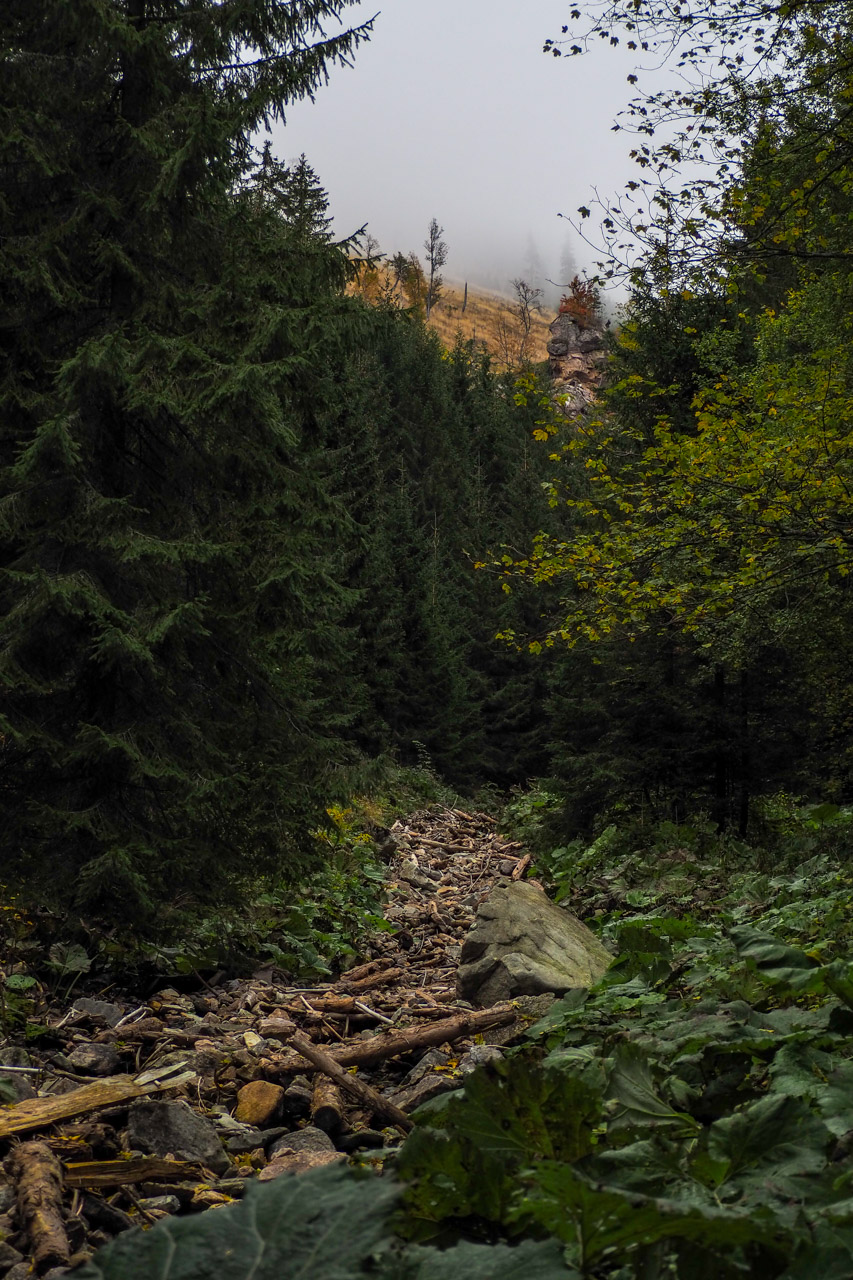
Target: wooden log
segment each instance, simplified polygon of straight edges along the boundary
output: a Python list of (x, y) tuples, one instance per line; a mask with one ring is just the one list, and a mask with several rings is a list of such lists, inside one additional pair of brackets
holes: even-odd
[(353, 968), (347, 971), (335, 985), (336, 988), (350, 989), (351, 983), (394, 966), (394, 958), (382, 957)]
[(337, 1133), (343, 1126), (345, 1117), (344, 1108), (339, 1086), (327, 1074), (318, 1074), (313, 1089), (310, 1111), (314, 1125), (328, 1134)]
[(347, 984), (347, 991), (353, 995), (357, 995), (380, 986), (392, 983), (404, 977), (406, 971), (401, 968), (390, 968), (357, 981)]
[(195, 1077), (195, 1073), (183, 1071), (176, 1075), (174, 1066), (158, 1070), (147, 1071), (136, 1077), (124, 1075), (111, 1077), (82, 1087), (66, 1094), (29, 1099), (4, 1107), (0, 1107), (0, 1138), (46, 1127), (55, 1123), (105, 1107), (113, 1106), (151, 1093), (177, 1086)]
[(66, 1163), (64, 1167), (66, 1186), (87, 1189), (126, 1186), (140, 1182), (159, 1181), (204, 1180), (199, 1166), (188, 1162), (163, 1159), (155, 1157), (137, 1157), (139, 1158)]
[[(310, 1003), (310, 1008), (319, 1014), (350, 1014), (355, 1012), (355, 998), (351, 996), (328, 995), (313, 997)], [(305, 1005), (294, 1003), (287, 1005), (287, 1012), (295, 1014), (305, 1014)]]
[[(326, 1057), (340, 1066), (366, 1066), (419, 1049), (454, 1041), (495, 1027), (509, 1025), (518, 1015), (514, 1008), (505, 1005), (478, 1011), (466, 1011), (426, 1026), (417, 1026), (399, 1031), (383, 1033), (354, 1044), (343, 1045), (330, 1050)], [(278, 1057), (273, 1060), (279, 1071), (299, 1073), (309, 1069), (314, 1059), (305, 1060), (307, 1056), (288, 1055)], [(290, 1039), (291, 1046), (297, 1048), (297, 1036)]]
[(404, 1133), (408, 1133), (414, 1126), (412, 1120), (401, 1110), (365, 1083), (344, 1070), (333, 1058), (299, 1034), (293, 1034), (290, 1042), (300, 1055), (332, 1080), (342, 1091), (347, 1093)]
[(30, 1141), (20, 1144), (10, 1155), (8, 1165), (10, 1173), (16, 1184), (16, 1194), (19, 1220), (29, 1239), (34, 1270), (39, 1274), (52, 1267), (67, 1265), (70, 1259), (70, 1249), (62, 1214), (62, 1167), (45, 1142)]

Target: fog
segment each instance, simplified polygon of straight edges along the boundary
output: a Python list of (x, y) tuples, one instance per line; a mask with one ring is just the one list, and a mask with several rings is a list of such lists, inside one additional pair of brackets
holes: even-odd
[[(592, 266), (595, 256), (559, 214), (573, 216), (580, 204), (591, 204), (593, 187), (605, 196), (617, 193), (632, 174), (629, 134), (612, 132), (613, 119), (631, 94), (626, 78), (635, 68), (628, 53), (599, 45), (582, 58), (556, 58), (541, 51), (546, 37), (558, 38), (572, 4), (564, 0), (383, 0), (371, 39), (356, 54), (352, 67), (332, 67), (329, 84), (317, 91), (316, 102), (300, 102), (288, 109), (286, 126), (273, 130), (273, 147), (279, 157), (289, 161), (304, 152), (329, 194), (337, 235), (347, 236), (365, 223), (385, 253), (417, 251), (421, 255), (430, 218), (439, 219), (449, 251), (445, 277), (504, 291), (516, 275), (540, 286), (548, 279), (564, 284), (577, 269)], [(348, 26), (372, 17), (377, 6), (361, 2), (348, 11)]]

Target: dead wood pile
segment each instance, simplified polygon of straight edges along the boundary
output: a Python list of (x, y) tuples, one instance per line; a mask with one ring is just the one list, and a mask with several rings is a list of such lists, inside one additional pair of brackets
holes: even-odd
[(39, 1047), (0, 1041), (0, 1079), (17, 1087), (19, 1101), (0, 1106), (0, 1280), (21, 1280), (28, 1275), (57, 1276), (131, 1225), (149, 1226), (164, 1215), (218, 1207), (236, 1199), (255, 1176), (263, 1180), (394, 1144), (412, 1127), (411, 1113), (426, 1099), (457, 1085), (464, 1072), (496, 1055), (535, 1015), (517, 1003), (478, 1011), (457, 1000), (455, 978), (461, 946), (480, 902), (499, 879), (524, 875), (530, 862), (519, 845), (501, 838), (487, 814), (444, 810), (417, 815), (392, 829), (386, 914), (390, 932), (377, 934), (368, 960), (334, 981), (302, 986), (272, 968), (185, 995), (169, 987), (143, 1001), (77, 998), (73, 1007), (55, 1010)]

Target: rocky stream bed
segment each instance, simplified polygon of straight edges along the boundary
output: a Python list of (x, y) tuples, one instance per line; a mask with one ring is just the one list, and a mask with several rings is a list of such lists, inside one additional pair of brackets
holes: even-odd
[(372, 941), (369, 959), (335, 981), (299, 986), (273, 968), (183, 994), (168, 986), (137, 1002), (103, 991), (52, 1009), (39, 1045), (0, 1041), (0, 1084), (8, 1101), (0, 1109), (0, 1280), (63, 1276), (115, 1236), (134, 1226), (148, 1227), (163, 1217), (218, 1209), (238, 1199), (253, 1179), (264, 1181), (364, 1155), (404, 1140), (416, 1108), (516, 1041), (559, 992), (595, 981), (611, 958), (577, 919), (550, 903), (535, 880), (526, 880), (531, 860), (520, 845), (502, 837), (486, 814), (443, 809), (417, 815), (394, 826), (384, 850), (389, 863), (386, 917), (393, 929)]

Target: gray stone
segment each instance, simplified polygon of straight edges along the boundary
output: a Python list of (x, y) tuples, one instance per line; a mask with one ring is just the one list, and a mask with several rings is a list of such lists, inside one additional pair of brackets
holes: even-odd
[(223, 1135), (226, 1149), (231, 1155), (240, 1155), (256, 1150), (264, 1145), (262, 1129), (251, 1126), (240, 1126), (239, 1130), (230, 1129)]
[(0, 1065), (26, 1067), (33, 1065), (31, 1057), (27, 1051), (21, 1047), (16, 1045), (8, 1045), (0, 1049)]
[(536, 886), (522, 882), (498, 885), (480, 906), (475, 923), (464, 942), (457, 977), (458, 995), (487, 1007), (523, 995), (533, 995), (545, 992), (560, 994), (572, 989), (590, 987), (598, 981), (612, 962), (612, 957), (577, 917), (557, 906)]
[(161, 1157), (172, 1155), (179, 1159), (198, 1162), (218, 1174), (224, 1174), (230, 1169), (231, 1163), (221, 1144), (215, 1128), (212, 1123), (191, 1111), (189, 1107), (179, 1101), (143, 1101), (135, 1103), (130, 1109), (128, 1120), (128, 1135), (130, 1146)]
[(16, 1198), (15, 1191), (11, 1185), (5, 1184), (0, 1185), (0, 1214), (5, 1214), (12, 1206), (15, 1202)]
[(120, 1063), (120, 1056), (110, 1044), (83, 1043), (78, 1044), (68, 1056), (68, 1061), (74, 1070), (93, 1076), (108, 1076), (113, 1074), (118, 1070)]
[(402, 1087), (390, 1095), (389, 1099), (401, 1110), (408, 1114), (424, 1103), (442, 1094), (460, 1088), (460, 1081), (454, 1074), (431, 1072), (412, 1085)]
[(267, 1154), (271, 1161), (288, 1151), (303, 1152), (335, 1152), (335, 1146), (326, 1133), (314, 1126), (307, 1126), (303, 1129), (285, 1133), (270, 1146)]
[(32, 1272), (28, 1262), (23, 1261), (14, 1265), (5, 1275), (4, 1280), (32, 1280)]
[(173, 1214), (178, 1212), (181, 1206), (178, 1198), (173, 1195), (161, 1195), (151, 1197), (141, 1198), (139, 1202), (139, 1207), (151, 1211), (159, 1211), (168, 1214)]
[(464, 1076), (469, 1074), (479, 1067), (503, 1059), (503, 1053), (499, 1047), (487, 1044), (476, 1044), (459, 1059), (458, 1070)]
[(117, 1025), (124, 1015), (124, 1010), (115, 1004), (97, 999), (85, 997), (79, 997), (74, 1002), (74, 1009), (88, 1014), (94, 1017), (103, 1019), (108, 1025), (113, 1027)]
[(417, 1083), (437, 1067), (445, 1067), (450, 1060), (449, 1055), (438, 1048), (431, 1048), (425, 1052), (418, 1062), (401, 1081), (401, 1088)]
[(4, 1073), (0, 1067), (0, 1101), (21, 1101), (37, 1097), (37, 1093), (26, 1073), (11, 1072)]
[(24, 1261), (24, 1255), (4, 1241), (0, 1241), (0, 1269), (9, 1268)]
[(412, 860), (405, 859), (400, 863), (399, 878), (416, 888), (431, 889), (434, 887), (433, 880), (422, 871)]

